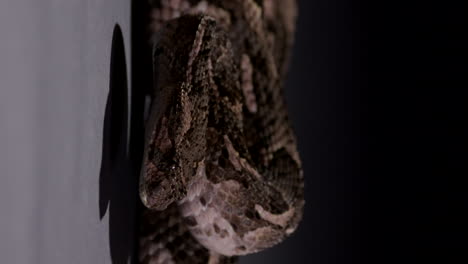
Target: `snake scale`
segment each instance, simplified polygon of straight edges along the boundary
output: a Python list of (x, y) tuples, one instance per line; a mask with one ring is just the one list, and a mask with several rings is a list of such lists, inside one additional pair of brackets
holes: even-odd
[(293, 38), (297, 8), (294, 0), (150, 0), (150, 23), (153, 69), (153, 84), (151, 105), (146, 123), (144, 154), (140, 178), (140, 197), (145, 207), (140, 219), (139, 252), (139, 263), (235, 263), (238, 256), (256, 252), (279, 243), (296, 229), (302, 217), (304, 202), (303, 195), (303, 173), (294, 135), (289, 121), (282, 88)]

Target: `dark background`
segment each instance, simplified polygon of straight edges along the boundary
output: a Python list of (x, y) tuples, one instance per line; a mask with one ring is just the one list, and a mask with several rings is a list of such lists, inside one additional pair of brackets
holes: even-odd
[(303, 159), (306, 182), (306, 205), (304, 219), (298, 231), (288, 240), (279, 246), (248, 258), (251, 263), (467, 263), (468, 247), (468, 203), (466, 186), (468, 153), (467, 138), (467, 97), (465, 93), (468, 73), (466, 15), (460, 1), (357, 1), (347, 0), (307, 1), (299, 1), (300, 9), (295, 47), (286, 90), (289, 107), (299, 141), (299, 148)]

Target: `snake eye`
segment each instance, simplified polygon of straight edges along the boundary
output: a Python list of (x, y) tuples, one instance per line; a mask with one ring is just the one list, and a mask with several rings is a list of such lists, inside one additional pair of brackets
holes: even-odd
[(159, 168), (163, 171), (170, 172), (175, 172), (178, 166), (176, 161), (172, 159), (169, 160), (164, 160), (160, 161), (159, 166)]

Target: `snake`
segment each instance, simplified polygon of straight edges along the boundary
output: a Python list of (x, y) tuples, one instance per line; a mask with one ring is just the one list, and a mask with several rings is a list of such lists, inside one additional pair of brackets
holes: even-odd
[(283, 87), (294, 37), (297, 12), (296, 1), (290, 0), (149, 0), (148, 42), (151, 49), (153, 80), (149, 94), (150, 104), (145, 125), (144, 151), (139, 183), (140, 200), (144, 206), (139, 221), (138, 259), (140, 263), (221, 263), (235, 263), (240, 256), (255, 253), (280, 243), (297, 229), (303, 214), (304, 202), (304, 177), (296, 138), (288, 114)]

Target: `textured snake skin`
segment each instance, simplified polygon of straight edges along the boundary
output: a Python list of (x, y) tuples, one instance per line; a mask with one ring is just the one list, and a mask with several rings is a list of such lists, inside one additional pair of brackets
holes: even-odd
[(147, 123), (144, 159), (140, 179), (140, 194), (143, 204), (147, 207), (141, 216), (140, 263), (234, 263), (237, 256), (254, 253), (279, 243), (296, 229), (302, 216), (303, 204), (303, 175), (295, 137), (289, 122), (282, 88), (293, 37), (296, 12), (295, 1), (267, 0), (214, 0), (208, 1), (164, 0), (151, 2), (151, 40), (153, 47), (154, 85), (151, 109)]

